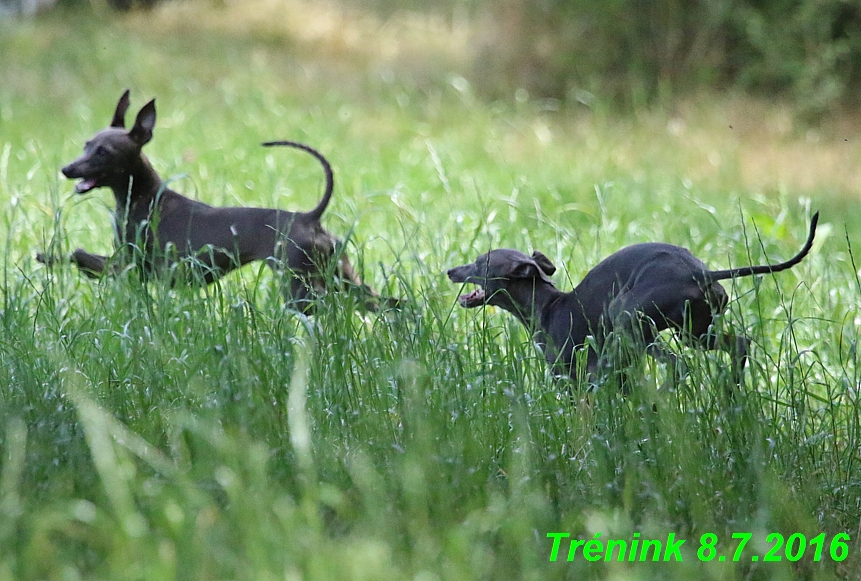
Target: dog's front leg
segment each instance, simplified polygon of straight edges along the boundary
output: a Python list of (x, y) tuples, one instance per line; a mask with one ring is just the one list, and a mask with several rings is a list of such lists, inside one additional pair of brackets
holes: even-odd
[(109, 259), (105, 256), (91, 254), (82, 249), (76, 249), (71, 255), (70, 259), (78, 268), (82, 273), (91, 278), (99, 278), (104, 272)]
[[(74, 264), (85, 274), (91, 278), (98, 278), (104, 271), (109, 257), (98, 255), (94, 255), (87, 252), (82, 249), (77, 249), (68, 257), (68, 261)], [(52, 266), (58, 262), (64, 262), (66, 261), (54, 255), (39, 253), (36, 256), (36, 261), (47, 266)]]

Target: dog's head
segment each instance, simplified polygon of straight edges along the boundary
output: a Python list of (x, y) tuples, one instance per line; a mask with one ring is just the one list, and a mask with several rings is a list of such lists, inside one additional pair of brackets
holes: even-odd
[(134, 126), (129, 130), (125, 130), (125, 115), (129, 105), (129, 92), (127, 89), (119, 100), (110, 126), (98, 133), (85, 144), (83, 155), (62, 169), (62, 173), (69, 179), (80, 179), (75, 188), (76, 193), (84, 193), (99, 187), (127, 187), (128, 178), (135, 164), (139, 161), (142, 147), (151, 140), (156, 118), (155, 101), (154, 99), (142, 107), (137, 116)]
[(449, 279), (456, 283), (470, 283), (479, 286), (473, 292), (459, 296), (458, 302), (462, 307), (473, 308), (487, 304), (497, 306), (511, 312), (517, 312), (528, 307), (527, 298), (533, 296), (536, 286), (546, 284), (554, 286), (550, 277), (557, 269), (548, 258), (540, 252), (536, 251), (530, 256), (518, 251), (509, 249), (497, 249), (481, 255), (473, 263), (453, 268), (447, 272)]

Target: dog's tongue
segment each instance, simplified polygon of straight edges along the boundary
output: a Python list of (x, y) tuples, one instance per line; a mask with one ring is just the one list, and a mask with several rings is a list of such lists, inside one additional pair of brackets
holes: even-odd
[(468, 294), (461, 295), (458, 300), (462, 307), (470, 308), (479, 306), (484, 304), (485, 292), (483, 288), (479, 288)]
[(83, 179), (76, 184), (75, 189), (76, 193), (85, 193), (95, 188), (96, 186), (96, 181), (93, 179)]

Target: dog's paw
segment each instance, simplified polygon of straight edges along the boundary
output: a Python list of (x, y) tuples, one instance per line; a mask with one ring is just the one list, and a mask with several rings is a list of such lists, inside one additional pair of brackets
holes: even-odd
[(52, 266), (56, 261), (56, 257), (42, 253), (36, 253), (36, 261), (47, 266)]
[(386, 309), (397, 310), (401, 310), (405, 308), (409, 305), (409, 300), (405, 298), (389, 297), (381, 297), (380, 300), (383, 308)]
[(365, 299), (364, 304), (365, 311), (375, 313), (397, 311), (401, 311), (405, 309), (409, 303), (408, 299), (384, 296), (376, 295)]

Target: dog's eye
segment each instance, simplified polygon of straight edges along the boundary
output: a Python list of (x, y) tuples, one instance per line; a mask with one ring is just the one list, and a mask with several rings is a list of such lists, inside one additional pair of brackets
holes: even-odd
[(98, 146), (95, 151), (95, 155), (101, 157), (107, 156), (108, 154), (108, 149), (103, 146)]

